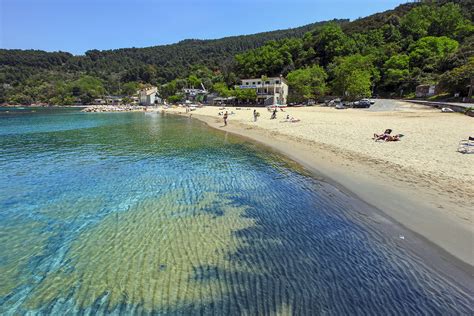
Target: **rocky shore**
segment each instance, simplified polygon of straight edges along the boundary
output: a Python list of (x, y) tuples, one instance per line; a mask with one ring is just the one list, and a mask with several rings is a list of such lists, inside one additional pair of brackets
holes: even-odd
[(141, 106), (123, 105), (92, 105), (83, 109), (82, 112), (121, 112), (130, 111), (128, 112), (137, 111), (146, 111), (146, 107)]

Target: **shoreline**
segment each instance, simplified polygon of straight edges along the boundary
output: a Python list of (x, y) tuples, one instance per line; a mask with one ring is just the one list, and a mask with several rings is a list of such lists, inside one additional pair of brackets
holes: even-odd
[[(209, 127), (240, 136), (263, 145), (280, 153), (301, 165), (315, 176), (320, 178), (346, 193), (377, 209), (396, 223), (400, 225), (435, 247), (441, 259), (449, 261), (462, 270), (468, 272), (474, 270), (473, 237), (473, 231), (471, 223), (439, 211), (434, 205), (438, 205), (444, 208), (455, 208), (464, 207), (452, 203), (444, 197), (424, 188), (418, 188), (414, 192), (413, 187), (407, 186), (405, 182), (394, 179), (388, 175), (382, 174), (371, 166), (360, 161), (346, 158), (332, 148), (326, 148), (321, 143), (315, 151), (315, 143), (309, 144), (303, 140), (287, 136), (280, 133), (270, 132), (262, 128), (243, 123), (230, 121), (228, 126), (224, 128), (220, 119), (211, 116), (192, 113), (192, 117), (206, 123)], [(168, 110), (164, 113), (183, 115), (183, 113)]]
[[(474, 290), (471, 281), (474, 270), (473, 257), (471, 250), (473, 242), (471, 227), (463, 225), (442, 214), (436, 214), (435, 219), (431, 212), (436, 210), (428, 206), (422, 201), (417, 201), (402, 191), (395, 190), (371, 175), (367, 175), (360, 179), (363, 172), (346, 174), (339, 171), (344, 161), (324, 160), (329, 157), (339, 159), (334, 153), (326, 152), (320, 152), (315, 155), (308, 146), (284, 136), (275, 137), (266, 135), (264, 129), (246, 129), (244, 124), (230, 124), (224, 129), (221, 123), (206, 115), (193, 114), (192, 118), (200, 121), (211, 128), (232, 134), (265, 147), (282, 155), (299, 164), (317, 180), (327, 183), (354, 200), (354, 204), (370, 206), (363, 213), (374, 221), (369, 225), (374, 225), (381, 229), (385, 229), (394, 235), (398, 227), (404, 235), (401, 246), (416, 254), (435, 270), (450, 278), (470, 291)], [(440, 238), (436, 233), (452, 229), (456, 236), (441, 236), (446, 238)], [(414, 223), (412, 222), (414, 214), (422, 217)], [(372, 194), (373, 190), (382, 190), (376, 197)], [(183, 113), (166, 112), (174, 115), (187, 116)], [(457, 238), (467, 241), (459, 246)], [(358, 167), (363, 169), (368, 166), (361, 165)], [(384, 219), (391, 222), (386, 223)]]

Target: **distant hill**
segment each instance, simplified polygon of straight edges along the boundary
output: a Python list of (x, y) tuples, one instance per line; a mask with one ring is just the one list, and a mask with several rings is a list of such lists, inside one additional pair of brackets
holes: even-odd
[[(105, 76), (112, 74), (122, 73), (128, 70), (148, 65), (156, 66), (159, 78), (164, 82), (187, 74), (191, 65), (199, 64), (212, 68), (217, 68), (223, 66), (232, 59), (235, 54), (262, 46), (266, 42), (270, 40), (278, 40), (286, 38), (301, 37), (307, 32), (328, 22), (318, 22), (295, 28), (266, 32), (249, 35), (235, 36), (211, 40), (187, 39), (174, 44), (139, 48), (128, 48), (109, 50), (89, 50), (82, 56), (77, 56), (64, 52), (47, 52), (39, 50), (0, 50), (0, 71), (14, 68), (27, 69), (30, 75), (43, 70), (61, 69), (67, 72), (85, 71), (100, 76)], [(18, 74), (7, 74), (5, 80), (13, 83), (26, 79)], [(331, 22), (342, 23), (348, 22), (350, 20), (334, 20)]]

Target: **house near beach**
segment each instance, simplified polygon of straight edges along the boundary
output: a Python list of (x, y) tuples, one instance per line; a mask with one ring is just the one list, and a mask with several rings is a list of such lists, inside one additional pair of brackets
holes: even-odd
[(146, 88), (139, 91), (139, 104), (144, 106), (148, 106), (162, 103), (162, 99), (160, 97), (158, 93), (158, 88), (156, 87), (149, 87), (151, 88)]
[(106, 104), (106, 100), (105, 100), (101, 98), (97, 98), (95, 99), (94, 100), (94, 104), (97, 105), (104, 105)]
[[(108, 95), (110, 96), (106, 96), (104, 102), (105, 100), (105, 104), (112, 105), (118, 105), (122, 104), (122, 97), (120, 96), (116, 96)], [(104, 103), (99, 103), (102, 104)]]
[(256, 100), (257, 104), (266, 106), (271, 105), (280, 106), (284, 106), (287, 104), (288, 92), (289, 90), (287, 81), (282, 76), (277, 77), (264, 77), (252, 79), (245, 79), (241, 80), (241, 85), (236, 86), (236, 88), (245, 89), (252, 89), (256, 90), (257, 99)]
[(183, 88), (182, 91), (185, 97), (185, 100), (187, 100), (191, 102), (204, 102), (207, 98), (207, 96), (209, 93), (203, 86), (202, 89), (196, 88)]

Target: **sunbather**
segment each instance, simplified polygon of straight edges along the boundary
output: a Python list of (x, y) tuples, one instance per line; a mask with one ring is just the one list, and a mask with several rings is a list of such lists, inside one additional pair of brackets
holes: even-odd
[(290, 122), (295, 123), (300, 121), (301, 120), (293, 117), (291, 117), (290, 120)]
[(387, 137), (389, 137), (392, 131), (391, 129), (386, 129), (383, 134), (377, 135), (379, 134), (374, 134), (373, 140), (374, 139), (375, 141), (382, 140), (386, 140)]
[(394, 141), (399, 141), (403, 136), (402, 134), (398, 134), (393, 136), (389, 135), (385, 138), (385, 142)]
[(458, 148), (458, 152), (466, 154), (469, 153), (469, 154), (474, 153), (474, 137), (470, 136), (469, 136), (467, 140), (461, 140), (459, 143)]
[(298, 122), (301, 120), (293, 117), (290, 117), (290, 115), (287, 115), (284, 121), (281, 122), (292, 122), (290, 123)]

